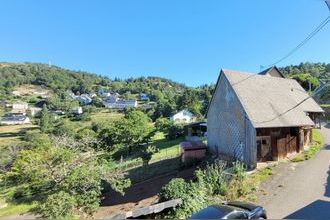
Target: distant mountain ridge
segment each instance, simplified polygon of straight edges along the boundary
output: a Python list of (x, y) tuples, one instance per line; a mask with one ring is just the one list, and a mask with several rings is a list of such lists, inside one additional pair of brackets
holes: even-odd
[[(168, 100), (177, 100), (186, 91), (191, 89), (212, 91), (214, 85), (205, 85), (200, 87), (192, 88), (169, 79), (158, 77), (141, 77), (122, 80), (114, 76), (112, 80), (106, 76), (91, 73), (83, 71), (76, 71), (39, 63), (12, 63), (2, 62), (0, 65), (0, 99), (6, 99), (17, 86), (29, 84), (45, 86), (55, 92), (71, 90), (75, 93), (84, 93), (95, 92), (100, 88), (104, 88), (110, 91), (117, 92), (121, 94), (130, 94), (147, 93), (153, 95), (155, 100), (160, 100), (164, 98)], [(295, 79), (307, 90), (309, 90), (309, 82), (311, 82), (311, 89), (314, 90), (320, 85), (320, 80), (324, 83), (330, 83), (330, 63), (313, 63), (305, 62), (298, 65), (291, 65), (279, 68), (286, 77)], [(330, 87), (328, 86), (316, 97), (320, 103), (330, 103)], [(200, 94), (202, 101), (205, 94)]]
[[(19, 85), (26, 84), (42, 85), (50, 88), (55, 91), (60, 90), (71, 90), (75, 92), (84, 93), (94, 91), (99, 87), (104, 87), (114, 91), (123, 92), (130, 90), (135, 93), (146, 92), (145, 90), (154, 89), (160, 90), (165, 89), (173, 90), (180, 93), (188, 87), (183, 84), (178, 83), (171, 80), (159, 77), (147, 77), (131, 78), (123, 80), (116, 78), (112, 80), (106, 76), (99, 75), (82, 71), (74, 71), (55, 66), (50, 66), (46, 64), (34, 63), (0, 63), (0, 90), (10, 90)], [(145, 85), (145, 88), (141, 87)]]

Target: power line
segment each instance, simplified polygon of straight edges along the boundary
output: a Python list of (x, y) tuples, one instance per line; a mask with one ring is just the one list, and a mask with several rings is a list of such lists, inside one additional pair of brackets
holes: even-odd
[(273, 121), (287, 113), (293, 110), (302, 104), (306, 101), (311, 98), (317, 94), (322, 91), (325, 86), (324, 84), (323, 89), (322, 87), (319, 91), (315, 92), (312, 96), (309, 96), (305, 98), (301, 101), (295, 105), (291, 108), (281, 113), (273, 118), (272, 119), (258, 122), (255, 122), (260, 124), (263, 123), (267, 123)]
[(320, 31), (330, 22), (330, 16), (327, 17), (327, 18), (320, 23), (320, 25), (319, 25), (299, 44), (286, 55), (274, 63), (268, 66), (274, 66), (279, 63), (291, 56), (293, 54), (303, 46), (310, 40)]

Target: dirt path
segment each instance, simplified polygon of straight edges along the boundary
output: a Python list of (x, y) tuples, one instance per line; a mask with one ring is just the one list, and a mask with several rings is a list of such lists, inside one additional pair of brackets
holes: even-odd
[(118, 193), (114, 192), (107, 193), (98, 212), (93, 217), (97, 219), (108, 218), (117, 214), (129, 211), (138, 208), (148, 206), (152, 204), (157, 202), (158, 198), (157, 195), (160, 191), (163, 186), (168, 183), (171, 179), (176, 178), (181, 178), (188, 179), (192, 178), (195, 168), (190, 168), (174, 174), (166, 175), (162, 176), (134, 185), (126, 190), (124, 197)]
[(275, 219), (288, 218), (294, 219), (301, 218), (326, 219), (330, 217), (330, 172), (329, 168), (330, 162), (330, 125), (326, 125), (322, 127), (321, 131), (326, 147), (322, 150), (313, 158), (311, 160), (299, 163), (281, 163), (275, 169), (276, 174), (261, 185), (258, 195), (259, 204), (263, 205), (267, 211), (269, 218)]

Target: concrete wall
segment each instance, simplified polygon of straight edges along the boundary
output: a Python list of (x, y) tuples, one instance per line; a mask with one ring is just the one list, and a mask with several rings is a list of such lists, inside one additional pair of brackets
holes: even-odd
[(256, 166), (256, 132), (253, 126), (247, 117), (245, 112), (236, 94), (224, 74), (221, 74), (214, 94), (209, 109), (207, 117), (208, 135), (208, 145), (211, 152), (220, 155), (225, 155), (235, 159), (240, 160), (245, 163), (248, 167), (253, 168)]

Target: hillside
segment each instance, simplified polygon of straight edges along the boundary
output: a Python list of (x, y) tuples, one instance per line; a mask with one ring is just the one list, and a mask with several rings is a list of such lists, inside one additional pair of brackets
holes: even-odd
[(207, 86), (199, 88), (190, 88), (180, 83), (175, 82), (171, 80), (159, 77), (147, 77), (131, 78), (124, 80), (116, 78), (111, 79), (107, 77), (86, 72), (80, 71), (74, 71), (65, 69), (55, 66), (50, 66), (45, 64), (33, 63), (0, 63), (0, 100), (10, 100), (15, 98), (13, 92), (29, 85), (41, 87), (54, 94), (58, 100), (65, 100), (65, 95), (69, 90), (76, 94), (90, 93), (94, 93), (101, 89), (118, 93), (126, 98), (137, 98), (140, 93), (147, 93), (152, 101), (157, 102), (162, 109), (155, 109), (155, 117), (164, 116), (168, 116), (176, 110), (184, 108), (188, 108), (193, 112), (198, 115), (204, 114), (208, 102), (211, 96), (211, 87)]
[(169, 90), (177, 92), (181, 92), (188, 87), (186, 86), (167, 79), (156, 77), (149, 77), (145, 78), (143, 77), (134, 79), (120, 80), (119, 79), (111, 80), (107, 77), (103, 76), (80, 71), (74, 71), (65, 69), (55, 66), (49, 66), (44, 64), (30, 63), (0, 63), (0, 85), (1, 90), (11, 90), (16, 86), (24, 84), (43, 85), (55, 91), (60, 90), (71, 90), (74, 92), (78, 92), (82, 93), (91, 92), (99, 86), (102, 87), (106, 87), (110, 90), (122, 93), (129, 91), (133, 93), (148, 92), (153, 89), (158, 90)]

